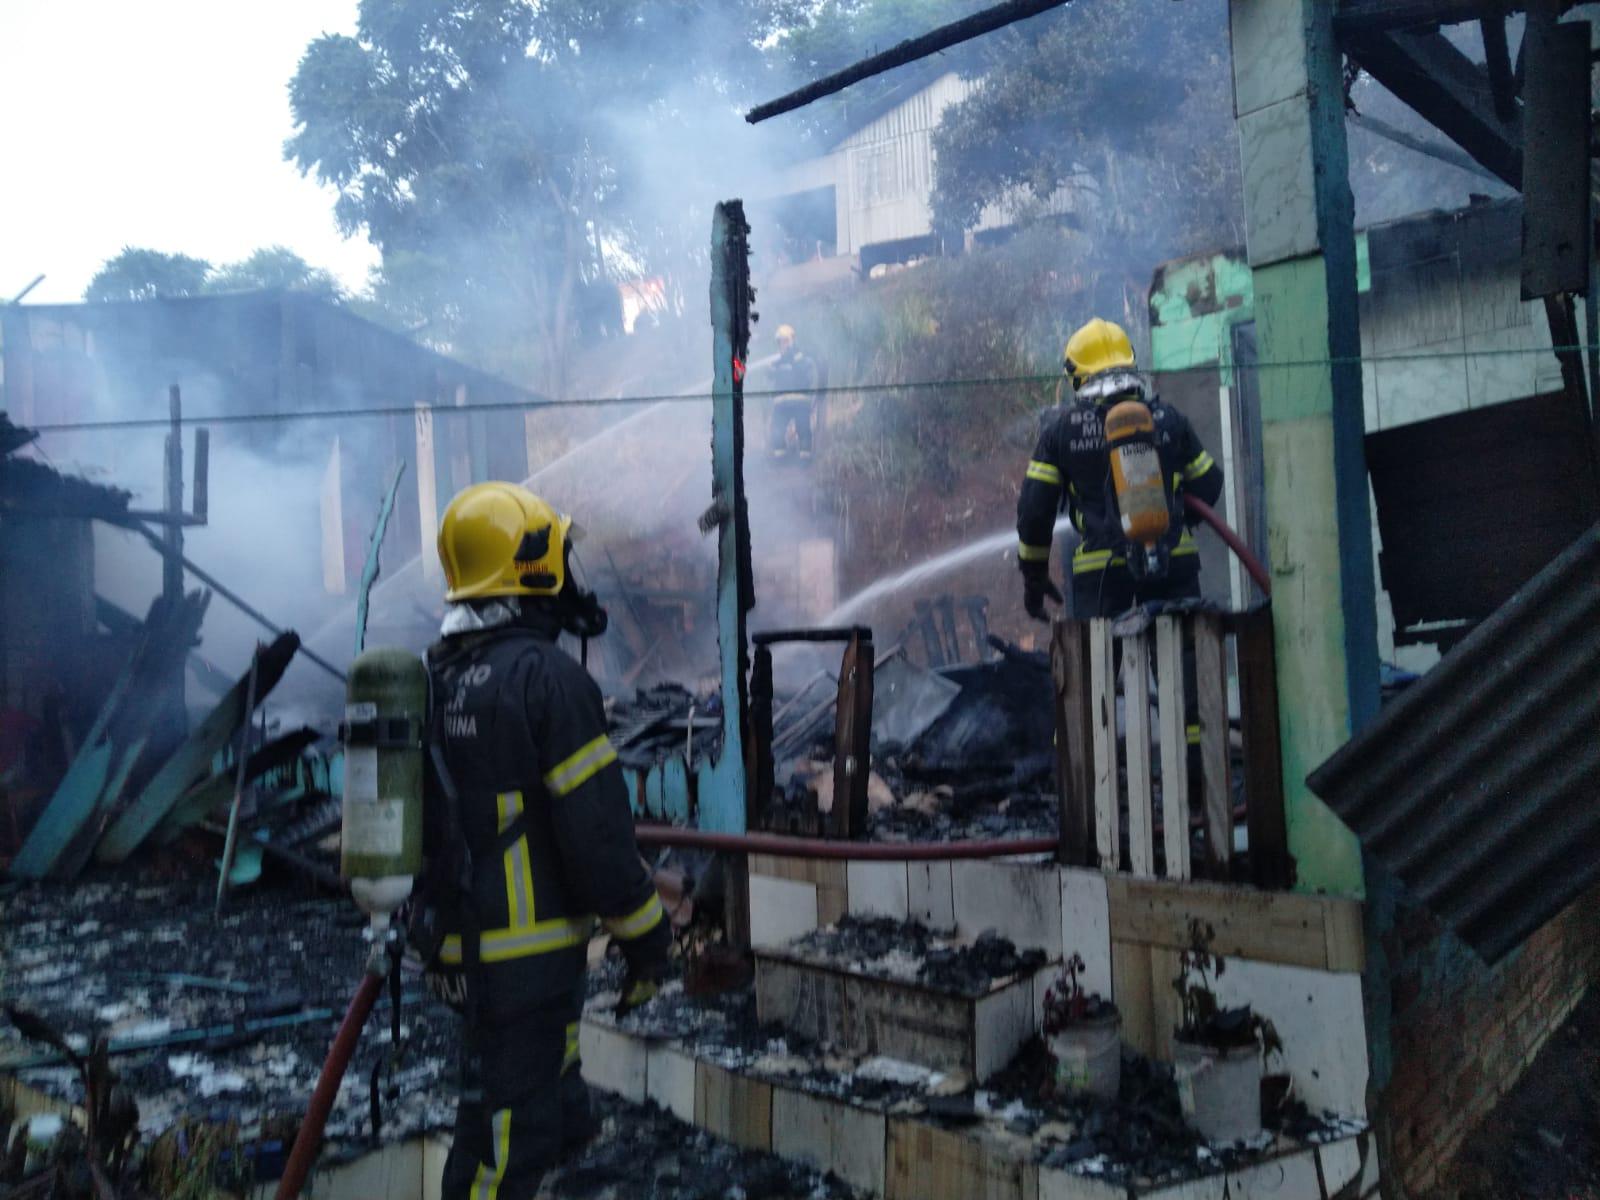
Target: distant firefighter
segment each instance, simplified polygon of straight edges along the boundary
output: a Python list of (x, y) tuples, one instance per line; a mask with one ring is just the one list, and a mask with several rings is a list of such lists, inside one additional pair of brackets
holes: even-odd
[(1071, 614), (1081, 619), (1117, 615), (1137, 603), (1200, 597), (1199, 556), (1181, 495), (1187, 491), (1208, 504), (1215, 504), (1223, 488), (1223, 474), (1182, 414), (1161, 402), (1139, 372), (1128, 334), (1116, 324), (1096, 317), (1075, 332), (1064, 347), (1064, 371), (1074, 390), (1073, 402), (1059, 406), (1049, 419), (1027, 466), (1018, 505), (1019, 559), (1028, 614), (1046, 620), (1045, 598), (1064, 601), (1050, 576), (1049, 563), (1056, 515), (1065, 510), (1082, 539), (1070, 561)]
[(775, 331), (780, 354), (771, 368), (771, 390), (776, 394), (773, 402), (769, 432), (769, 445), (774, 456), (782, 456), (792, 451), (802, 457), (810, 457), (813, 447), (813, 429), (818, 381), (817, 364), (797, 346), (794, 327), (784, 323)]

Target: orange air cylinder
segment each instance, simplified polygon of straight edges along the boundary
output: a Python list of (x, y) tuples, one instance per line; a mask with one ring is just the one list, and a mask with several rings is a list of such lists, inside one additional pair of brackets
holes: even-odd
[(1169, 500), (1154, 436), (1154, 422), (1148, 406), (1139, 400), (1129, 399), (1114, 405), (1105, 416), (1105, 438), (1109, 448), (1114, 486), (1120, 512), (1123, 535), (1130, 541), (1141, 544), (1150, 552), (1164, 537), (1170, 526)]

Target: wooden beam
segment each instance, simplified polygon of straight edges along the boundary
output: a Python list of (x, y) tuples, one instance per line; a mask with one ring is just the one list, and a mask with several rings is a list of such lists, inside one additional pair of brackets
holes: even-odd
[(1148, 633), (1142, 632), (1124, 638), (1122, 659), (1125, 735), (1128, 788), (1128, 816), (1130, 847), (1129, 868), (1135, 875), (1153, 877), (1155, 873), (1154, 859), (1153, 796), (1151, 773), (1151, 731), (1149, 694), (1150, 654)]
[(1196, 679), (1200, 736), (1207, 877), (1222, 880), (1229, 879), (1233, 848), (1233, 808), (1229, 758), (1229, 734), (1225, 632), (1220, 615), (1199, 613), (1194, 622)]
[(1520, 112), (1507, 121), (1497, 115), (1494, 94), (1487, 71), (1458, 50), (1442, 33), (1394, 32), (1365, 33), (1347, 39), (1346, 51), (1362, 68), (1508, 185), (1520, 190), (1522, 173), (1522, 124)]
[(175, 662), (181, 666), (203, 620), (210, 596), (195, 592), (172, 605), (160, 596), (153, 604), (133, 652), (64, 776), (9, 868), (15, 877), (28, 879), (73, 878), (80, 872), (129, 776), (142, 754), (162, 709), (149, 698)]
[(1518, 112), (1515, 81), (1508, 45), (1505, 13), (1485, 13), (1480, 22), (1481, 32), (1485, 50), (1485, 63), (1496, 114), (1501, 121), (1508, 123), (1516, 119)]
[(1457, 147), (1446, 143), (1416, 136), (1385, 121), (1357, 112), (1349, 112), (1346, 118), (1349, 123), (1403, 147), (1466, 171), (1485, 179), (1500, 182), (1497, 176)]
[(1345, 898), (1285, 892), (1269, 893), (1229, 885), (1139, 879), (1126, 875), (1107, 876), (1114, 972), (1118, 947), (1127, 942), (1177, 951), (1189, 946), (1189, 919), (1201, 918), (1217, 930), (1212, 950), (1222, 955), (1337, 972), (1359, 972), (1365, 967), (1361, 902)]
[(192, 787), (209, 776), (214, 757), (227, 745), (241, 725), (250, 719), (251, 711), (278, 683), (299, 647), (299, 636), (291, 632), (284, 634), (260, 652), (252, 667), (148, 782), (100, 840), (95, 852), (98, 862), (119, 864), (151, 834)]
[(1267, 607), (1236, 615), (1232, 620), (1238, 664), (1250, 865), (1253, 881), (1260, 888), (1280, 890), (1293, 886), (1295, 870), (1289, 851), (1283, 784), (1275, 646), (1271, 609)]
[(1190, 878), (1189, 795), (1187, 728), (1184, 703), (1183, 626), (1181, 619), (1175, 616), (1160, 616), (1156, 618), (1158, 699), (1158, 721), (1161, 763), (1163, 839), (1167, 878), (1180, 880)]
[[(1590, 64), (1590, 23), (1584, 22), (1558, 23), (1554, 0), (1530, 5), (1524, 37), (1528, 70), (1524, 91), (1525, 121), (1521, 298), (1525, 301), (1565, 293), (1586, 294), (1592, 270)], [(1568, 347), (1578, 342), (1575, 321)], [(1583, 390), (1581, 365), (1576, 388)]]
[(1064, 5), (1071, 0), (1007, 0), (1000, 4), (905, 41), (779, 98), (752, 108), (746, 115), (747, 122), (754, 124), (807, 105), (856, 83), (1022, 20)]
[(1515, 0), (1453, 0), (1342, 0), (1334, 17), (1335, 30), (1341, 35), (1370, 33), (1398, 29), (1434, 29), (1441, 25), (1477, 21), (1490, 9), (1503, 15), (1520, 10), (1525, 6)]
[(1116, 728), (1116, 685), (1112, 636), (1108, 619), (1097, 618), (1089, 621), (1089, 640), (1092, 758), (1094, 774), (1094, 826), (1100, 867), (1113, 872), (1121, 867), (1118, 759)]
[(1095, 823), (1095, 781), (1093, 751), (1092, 694), (1089, 657), (1089, 631), (1086, 622), (1061, 618), (1052, 625), (1051, 655), (1054, 698), (1060, 839), (1057, 860), (1068, 866), (1096, 866)]

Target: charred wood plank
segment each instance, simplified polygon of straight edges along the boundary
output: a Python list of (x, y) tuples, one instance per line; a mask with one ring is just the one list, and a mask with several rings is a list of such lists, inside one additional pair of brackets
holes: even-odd
[(1060, 810), (1058, 860), (1068, 866), (1096, 866), (1092, 700), (1087, 623), (1060, 618), (1052, 626), (1052, 666), (1056, 736), (1057, 779)]
[(1007, 0), (1000, 4), (903, 42), (774, 100), (754, 107), (746, 115), (747, 122), (754, 124), (805, 106), (856, 83), (993, 31), (1064, 5), (1071, 0)]
[[(249, 718), (254, 707), (247, 702), (249, 679), (248, 672), (161, 768), (105, 834), (95, 851), (98, 860), (105, 863), (120, 863), (148, 837), (189, 790), (208, 776), (212, 761)], [(299, 636), (292, 632), (282, 635), (260, 653), (254, 703), (266, 697), (282, 677), (299, 646)]]
[(210, 597), (206, 593), (196, 591), (175, 604), (159, 596), (144, 623), (140, 639), (61, 782), (9, 868), (18, 878), (71, 878), (81, 870), (127, 780), (139, 762), (162, 707), (150, 699), (159, 693), (173, 662), (180, 664), (194, 642)]
[(1238, 657), (1250, 865), (1254, 883), (1264, 889), (1283, 890), (1293, 886), (1294, 865), (1289, 853), (1281, 770), (1281, 751), (1274, 635), (1270, 605), (1232, 617)]

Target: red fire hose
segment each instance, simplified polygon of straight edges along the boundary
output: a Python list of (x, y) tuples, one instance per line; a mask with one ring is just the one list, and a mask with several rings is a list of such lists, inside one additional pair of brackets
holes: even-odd
[(721, 833), (656, 824), (635, 824), (635, 836), (639, 845), (664, 845), (746, 853), (763, 853), (793, 857), (860, 861), (867, 860), (915, 861), (983, 858), (1056, 852), (1058, 840), (1053, 837), (922, 843), (892, 842), (864, 842), (805, 838), (767, 833)]
[(1238, 558), (1265, 596), (1270, 598), (1271, 592), (1270, 576), (1261, 562), (1239, 536), (1210, 506), (1185, 492), (1183, 500), (1188, 509), (1203, 520), (1215, 531)]
[(357, 988), (325, 1062), (275, 1194), (275, 1200), (296, 1200), (314, 1163), (328, 1116), (362, 1031), (381, 992), (385, 977), (368, 971)]

